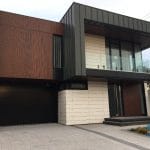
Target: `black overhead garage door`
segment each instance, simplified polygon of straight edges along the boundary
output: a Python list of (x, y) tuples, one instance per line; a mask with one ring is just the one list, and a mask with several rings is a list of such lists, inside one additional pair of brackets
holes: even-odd
[(34, 86), (24, 85), (25, 86), (19, 85), (0, 85), (0, 125), (24, 124), (27, 123), (34, 123), (53, 122), (57, 122), (57, 94), (56, 90), (52, 90), (51, 88), (47, 87)]

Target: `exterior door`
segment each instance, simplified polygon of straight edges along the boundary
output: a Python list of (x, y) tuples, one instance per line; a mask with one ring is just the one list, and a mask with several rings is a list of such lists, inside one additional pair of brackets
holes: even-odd
[(144, 93), (143, 84), (139, 83), (131, 82), (124, 82), (120, 83), (109, 83), (108, 87), (109, 99), (110, 116), (112, 117), (125, 116), (141, 116), (146, 115), (146, 107)]
[(121, 86), (118, 84), (109, 84), (108, 86), (109, 100), (110, 116), (113, 117), (122, 116), (123, 114), (122, 101), (122, 99), (121, 92), (122, 94), (121, 90)]
[(139, 116), (146, 115), (146, 109), (144, 95), (143, 95), (144, 93), (142, 84), (138, 83), (125, 83), (127, 84), (123, 84), (123, 95), (124, 111), (124, 116)]

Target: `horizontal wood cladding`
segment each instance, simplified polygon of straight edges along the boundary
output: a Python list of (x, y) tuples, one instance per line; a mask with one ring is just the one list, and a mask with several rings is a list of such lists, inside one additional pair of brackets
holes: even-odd
[(63, 25), (59, 23), (48, 21), (33, 18), (14, 14), (2, 12), (0, 12), (0, 34), (1, 32), (0, 41), (0, 77), (16, 78), (20, 78), (43, 79), (53, 79), (53, 57), (52, 42), (53, 34), (62, 35), (63, 33)]
[(105, 37), (91, 34), (85, 34), (85, 47), (86, 63), (86, 68), (97, 69), (103, 69), (104, 66), (106, 66), (106, 59), (105, 42)]

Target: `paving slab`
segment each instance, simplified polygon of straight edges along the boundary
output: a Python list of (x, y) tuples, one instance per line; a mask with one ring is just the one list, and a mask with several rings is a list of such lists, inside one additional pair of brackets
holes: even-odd
[(138, 125), (122, 127), (110, 125), (100, 124), (92, 124), (90, 125), (80, 125), (76, 126), (76, 127), (84, 130), (90, 132), (94, 132), (92, 133), (98, 134), (109, 139), (111, 139), (115, 141), (117, 141), (123, 144), (130, 145), (132, 147), (143, 150), (149, 150), (150, 148), (150, 137), (136, 133), (129, 131), (131, 128), (135, 128), (141, 126), (145, 126), (143, 125)]
[[(22, 125), (18, 126), (0, 127), (0, 150), (138, 150), (138, 148), (133, 147), (129, 145), (121, 143), (112, 139), (110, 139), (102, 135), (100, 135), (81, 129), (74, 126), (66, 126), (58, 124), (39, 124), (35, 125)], [(93, 126), (93, 129), (97, 127), (100, 127), (100, 125), (95, 125), (97, 126)], [(104, 128), (106, 127), (102, 126), (102, 130), (106, 129)], [(92, 126), (85, 126), (88, 127), (92, 128)]]

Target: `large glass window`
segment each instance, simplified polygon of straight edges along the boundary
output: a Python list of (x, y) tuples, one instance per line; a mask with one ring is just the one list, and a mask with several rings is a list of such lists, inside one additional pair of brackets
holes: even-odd
[(148, 48), (144, 50), (142, 52), (143, 68), (143, 71), (146, 72), (150, 73), (150, 48)]
[(57, 35), (53, 35), (53, 62), (54, 68), (62, 68), (62, 37)]
[(116, 41), (112, 41), (111, 44), (111, 56), (112, 70), (121, 70), (120, 58), (119, 43)]
[(140, 47), (140, 45), (136, 44), (134, 45), (135, 59), (136, 72), (143, 72), (143, 66), (142, 57), (142, 53)]
[(109, 44), (109, 40), (106, 39), (106, 69), (109, 69), (107, 70), (111, 69), (110, 63), (111, 65), (110, 58), (111, 60), (110, 56), (111, 57), (110, 53)]
[(121, 54), (122, 66), (122, 70), (127, 71), (133, 71), (133, 51), (132, 44), (128, 42), (121, 42)]
[(141, 48), (140, 44), (128, 42), (126, 41), (113, 40), (108, 38), (107, 40), (106, 38), (106, 63), (107, 67), (105, 68), (112, 70), (120, 71), (137, 72), (145, 72), (150, 73), (150, 48), (145, 49), (141, 49)]

